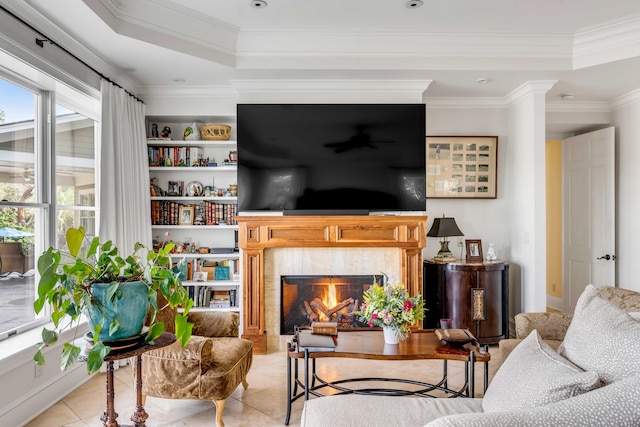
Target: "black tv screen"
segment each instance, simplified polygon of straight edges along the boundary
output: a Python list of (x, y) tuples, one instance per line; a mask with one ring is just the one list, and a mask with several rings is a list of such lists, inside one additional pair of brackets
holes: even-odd
[(255, 211), (281, 211), (285, 214), (365, 214), (383, 211), (425, 211), (426, 205), (425, 105), (418, 104), (238, 104), (237, 109), (238, 168), (238, 203), (240, 212)]

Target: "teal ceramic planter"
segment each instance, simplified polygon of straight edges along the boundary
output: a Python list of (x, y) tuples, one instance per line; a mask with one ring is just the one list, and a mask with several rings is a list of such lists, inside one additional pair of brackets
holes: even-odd
[[(135, 336), (141, 333), (149, 306), (147, 295), (148, 291), (147, 285), (141, 281), (120, 284), (120, 290), (122, 293), (122, 298), (116, 300), (114, 305), (111, 301), (107, 301), (106, 294), (109, 284), (107, 283), (96, 283), (91, 286), (91, 291), (94, 298), (106, 309), (106, 318), (102, 329), (99, 335), (99, 339), (106, 341), (123, 339)], [(96, 307), (92, 307), (88, 322), (93, 332), (94, 323), (92, 319), (95, 319), (98, 323), (101, 318), (100, 310)], [(112, 335), (109, 332), (109, 325), (114, 318), (118, 318), (121, 328)]]

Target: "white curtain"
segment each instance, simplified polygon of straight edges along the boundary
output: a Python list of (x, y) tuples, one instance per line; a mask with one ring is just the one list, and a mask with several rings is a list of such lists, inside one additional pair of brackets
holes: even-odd
[(102, 241), (112, 240), (119, 248), (121, 255), (126, 256), (132, 253), (135, 243), (140, 242), (151, 248), (152, 236), (150, 220), (150, 198), (145, 123), (145, 105), (132, 97), (122, 89), (103, 79), (101, 83), (102, 107), (100, 160), (99, 165), (100, 216), (99, 235)]

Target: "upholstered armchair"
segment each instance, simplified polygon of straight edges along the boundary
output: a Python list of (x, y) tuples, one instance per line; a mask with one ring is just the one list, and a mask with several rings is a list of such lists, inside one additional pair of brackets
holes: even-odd
[[(144, 398), (148, 396), (175, 399), (196, 399), (213, 401), (216, 407), (216, 427), (224, 427), (222, 416), (227, 397), (242, 383), (245, 389), (248, 387), (246, 376), (251, 366), (253, 345), (251, 341), (239, 338), (239, 314), (232, 312), (191, 312), (188, 319), (194, 323), (193, 336), (185, 348), (181, 348), (180, 343), (176, 342), (169, 346), (145, 353), (142, 357), (142, 391)], [(167, 313), (171, 310), (163, 310), (161, 316), (167, 330), (172, 333), (175, 313)]]
[[(515, 316), (515, 328), (516, 338), (503, 340), (499, 341), (499, 346), (503, 360), (505, 360), (509, 353), (525, 338), (535, 329), (548, 344), (554, 349), (558, 348), (564, 339), (565, 335), (573, 317), (571, 313), (547, 312), (538, 312), (536, 313), (520, 313)], [(608, 300), (626, 312), (640, 312), (640, 293), (630, 290), (609, 286), (604, 286), (597, 289), (598, 294), (603, 298)]]

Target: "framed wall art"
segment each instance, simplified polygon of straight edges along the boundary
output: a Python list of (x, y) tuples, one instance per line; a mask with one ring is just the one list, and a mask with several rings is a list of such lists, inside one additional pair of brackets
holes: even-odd
[(427, 154), (427, 198), (493, 199), (497, 198), (497, 158), (498, 136), (426, 136)]

